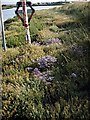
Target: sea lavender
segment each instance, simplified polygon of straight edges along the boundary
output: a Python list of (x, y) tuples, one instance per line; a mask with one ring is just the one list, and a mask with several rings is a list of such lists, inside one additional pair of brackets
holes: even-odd
[(34, 75), (41, 76), (43, 74), (38, 70), (40, 69), (36, 68), (33, 70)]
[(83, 57), (83, 50), (82, 46), (74, 45), (73, 45), (71, 49), (71, 53), (78, 56)]
[(55, 43), (60, 44), (61, 44), (61, 40), (57, 38), (54, 38), (50, 39), (44, 42), (44, 45), (55, 44)]
[(76, 73), (72, 73), (71, 76), (73, 78), (77, 78), (77, 74)]
[(38, 41), (35, 41), (31, 44), (35, 45), (39, 45), (38, 46), (42, 45), (42, 42)]
[(53, 66), (53, 62), (54, 63), (58, 60), (56, 58), (48, 55), (49, 56), (45, 56), (41, 58), (38, 60), (37, 61), (38, 64), (40, 68), (46, 68), (51, 66), (52, 64)]
[(40, 42), (42, 41), (35, 41), (31, 44), (36, 45), (40, 45), (38, 46), (44, 45), (57, 44), (62, 44), (61, 40), (58, 38), (52, 38), (45, 41)]
[(27, 67), (26, 70), (30, 72), (31, 71), (34, 69), (31, 67)]
[(46, 82), (51, 82), (52, 81), (54, 77), (52, 76), (51, 75), (51, 71), (41, 72), (40, 71), (38, 68), (35, 68), (33, 72), (36, 77), (45, 82), (48, 81)]

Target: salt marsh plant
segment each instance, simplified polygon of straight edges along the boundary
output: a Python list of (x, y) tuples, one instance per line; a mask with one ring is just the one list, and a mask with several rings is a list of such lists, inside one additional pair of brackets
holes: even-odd
[(61, 7), (55, 8), (48, 10), (37, 11), (30, 24), (31, 36), (33, 42), (32, 45), (24, 44), (24, 35), (23, 28), (21, 25), (20, 21), (16, 21), (17, 18), (8, 21), (6, 25), (6, 34), (7, 46), (9, 47), (6, 52), (3, 52), (2, 65), (3, 66), (2, 71), (3, 78), (2, 81), (2, 120), (89, 120), (90, 116), (89, 111), (89, 100), (90, 96), (89, 93), (90, 89), (89, 85), (90, 81), (88, 76), (89, 70), (89, 54), (90, 36), (89, 31), (90, 27), (87, 23), (85, 19), (87, 19), (87, 13), (90, 3), (86, 2), (82, 3), (66, 4)]

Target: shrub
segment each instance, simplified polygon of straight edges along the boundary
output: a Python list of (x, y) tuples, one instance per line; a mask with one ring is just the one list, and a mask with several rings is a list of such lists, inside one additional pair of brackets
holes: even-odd
[(38, 31), (41, 31), (43, 29), (43, 25), (41, 21), (37, 19), (33, 19), (30, 24), (30, 30), (32, 41), (32, 42), (37, 40), (38, 36)]
[(22, 33), (22, 35), (18, 35), (18, 36), (11, 35), (11, 37), (9, 37), (6, 39), (6, 43), (8, 48), (14, 48), (23, 44), (25, 44), (25, 37)]

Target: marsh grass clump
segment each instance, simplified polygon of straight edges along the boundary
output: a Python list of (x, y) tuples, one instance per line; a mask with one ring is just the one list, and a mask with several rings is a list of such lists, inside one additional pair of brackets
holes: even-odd
[(59, 31), (59, 28), (55, 25), (51, 25), (53, 26), (50, 26), (49, 30), (50, 28), (50, 31), (57, 32)]

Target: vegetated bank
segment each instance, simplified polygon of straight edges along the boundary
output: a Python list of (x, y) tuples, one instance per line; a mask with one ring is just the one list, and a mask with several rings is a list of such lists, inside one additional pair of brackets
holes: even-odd
[(4, 5), (3, 3), (2, 8), (3, 9), (10, 9), (16, 7), (16, 5)]
[(25, 35), (23, 27), (21, 21), (19, 21), (17, 17), (9, 20), (5, 23), (6, 31), (5, 31), (8, 49), (5, 53), (3, 51), (2, 67), (3, 65), (2, 74), (3, 74), (2, 87), (3, 91), (2, 96), (2, 120), (16, 120), (20, 119), (25, 120), (67, 120), (89, 120), (90, 116), (89, 111), (89, 104), (90, 98), (89, 91), (90, 93), (89, 82), (90, 84), (89, 77), (89, 55), (90, 33), (89, 34), (90, 27), (89, 22), (90, 16), (89, 11), (90, 3), (76, 3), (74, 4), (68, 4), (61, 7), (51, 9), (47, 10), (36, 11), (31, 21), (30, 26), (30, 30), (32, 41), (32, 45), (26, 45), (24, 35)]

